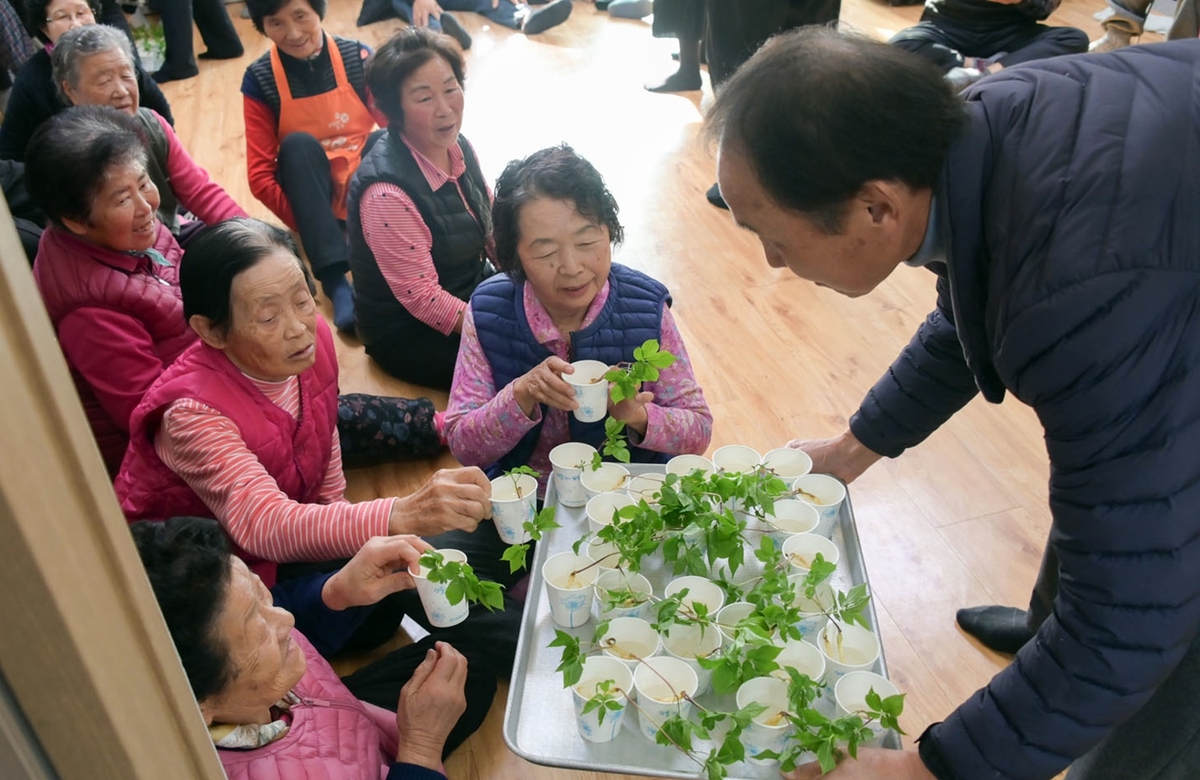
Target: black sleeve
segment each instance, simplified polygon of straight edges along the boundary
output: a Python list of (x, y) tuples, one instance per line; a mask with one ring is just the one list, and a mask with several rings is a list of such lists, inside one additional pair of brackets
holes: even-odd
[(855, 437), (870, 450), (886, 457), (898, 457), (905, 449), (919, 444), (972, 399), (977, 392), (974, 376), (967, 365), (954, 323), (947, 280), (939, 275), (937, 306), (921, 325), (910, 342), (868, 393), (850, 421), (850, 428)]
[(155, 111), (165, 118), (174, 127), (174, 119), (168, 102), (158, 85), (144, 70), (141, 66), (137, 64), (136, 68), (140, 93), (140, 105)]

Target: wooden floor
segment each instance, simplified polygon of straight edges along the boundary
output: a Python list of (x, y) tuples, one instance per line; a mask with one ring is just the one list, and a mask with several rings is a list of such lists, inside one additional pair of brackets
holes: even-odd
[[(910, 337), (935, 300), (932, 275), (902, 267), (872, 295), (852, 301), (766, 266), (757, 243), (702, 197), (714, 178), (713, 155), (697, 139), (710, 90), (672, 96), (646, 93), (642, 81), (670, 72), (673, 41), (654, 40), (648, 22), (615, 20), (577, 0), (572, 18), (561, 27), (532, 40), (467, 13), (459, 17), (475, 39), (468, 58), (465, 129), (492, 181), (510, 159), (566, 140), (587, 156), (606, 177), (620, 204), (627, 237), (616, 258), (665, 282), (674, 293), (674, 311), (715, 418), (712, 447), (741, 442), (764, 451), (795, 437), (821, 437), (841, 432), (860, 399)], [(1006, 664), (1003, 657), (988, 652), (957, 629), (953, 612), (964, 604), (1026, 604), (1048, 528), (1047, 461), (1035, 415), (1014, 401), (995, 407), (978, 399), (919, 448), (872, 469), (851, 488), (892, 677), (909, 696), (902, 726), (913, 737), (944, 716)], [(269, 212), (251, 197), (246, 181), (240, 83), (245, 66), (266, 50), (266, 43), (234, 7), (230, 8), (248, 49), (241, 61), (202, 62), (200, 78), (165, 85), (182, 139), (195, 158), (254, 216), (271, 219)], [(503, 691), (484, 727), (446, 763), (451, 780), (542, 779), (585, 780), (599, 775), (532, 766), (507, 751), (502, 735)], [(455, 465), (448, 453), (432, 462), (354, 471), (349, 476), (351, 500), (409, 493), (437, 468)], [(338, 339), (343, 390), (404, 395), (428, 394), (383, 375), (353, 339)], [(843, 24), (882, 39), (918, 19), (920, 7), (891, 8), (876, 0), (843, 0)], [(394, 20), (356, 29), (359, 1), (331, 0), (326, 29), (377, 46), (401, 25)], [(1074, 24), (1095, 38), (1101, 30), (1091, 16), (1102, 0), (1067, 0), (1051, 22)]]

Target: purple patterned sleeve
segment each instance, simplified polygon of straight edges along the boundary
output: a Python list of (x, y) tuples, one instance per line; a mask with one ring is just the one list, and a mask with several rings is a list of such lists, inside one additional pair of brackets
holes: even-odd
[(511, 383), (498, 391), (495, 387), (491, 368), (484, 354), (475, 329), (472, 310), (469, 306), (464, 316), (461, 345), (453, 378), (445, 420), (447, 443), (453, 455), (463, 464), (483, 467), (492, 464), (515, 447), (522, 437), (541, 420), (540, 407), (535, 410), (535, 419), (528, 418), (517, 404)]
[(677, 359), (672, 366), (661, 371), (658, 381), (646, 385), (644, 389), (655, 394), (654, 401), (647, 406), (648, 421), (646, 437), (636, 444), (646, 449), (669, 454), (703, 454), (710, 443), (712, 431), (712, 417), (701, 388), (696, 381), (687, 351), (669, 308), (664, 307), (661, 326), (661, 348), (674, 354)]

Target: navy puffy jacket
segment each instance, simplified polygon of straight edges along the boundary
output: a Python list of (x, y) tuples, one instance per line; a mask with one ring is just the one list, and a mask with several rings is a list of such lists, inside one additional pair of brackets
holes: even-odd
[(1050, 778), (1141, 707), (1181, 659), (1200, 623), (1200, 40), (1128, 48), (1113, 54), (1057, 58), (1008, 69), (966, 93), (967, 127), (948, 155), (936, 200), (949, 238), (946, 267), (938, 267), (938, 306), (850, 421), (852, 431), (868, 448), (892, 458), (925, 438), (979, 392), (998, 403), (1007, 391), (1037, 411), (1050, 459), (1051, 542), (1060, 562), (1061, 581), (1052, 616), (1009, 666), (929, 733), (935, 748), (957, 779)]

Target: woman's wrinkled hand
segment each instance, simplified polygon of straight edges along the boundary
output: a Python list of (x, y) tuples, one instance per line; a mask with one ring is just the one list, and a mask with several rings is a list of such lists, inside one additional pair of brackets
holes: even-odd
[(440, 771), (443, 750), (446, 739), (466, 708), (465, 684), (467, 677), (467, 659), (448, 643), (438, 641), (401, 690), (396, 720), (401, 742), (396, 758), (397, 762), (413, 764)]
[(422, 539), (411, 535), (370, 538), (346, 565), (326, 580), (322, 590), (322, 601), (332, 610), (338, 611), (357, 606), (373, 605), (392, 593), (414, 587), (414, 583), (408, 569), (416, 566), (422, 553), (433, 548)]
[(541, 404), (565, 411), (573, 411), (578, 408), (572, 387), (562, 378), (563, 374), (573, 373), (574, 369), (569, 363), (556, 356), (551, 356), (522, 376), (513, 381), (514, 396), (518, 404), (527, 417), (532, 418), (536, 407)]
[(832, 475), (849, 484), (863, 473), (883, 456), (863, 446), (851, 431), (847, 430), (835, 438), (816, 440), (804, 440), (798, 439), (788, 442), (787, 447), (801, 450), (808, 454), (813, 460), (812, 472)]
[(395, 500), (389, 522), (389, 534), (413, 534), (419, 536), (432, 536), (452, 530), (474, 531), (480, 522), (491, 514), (491, 484), (485, 474), (477, 467), (438, 470), (416, 493)]

